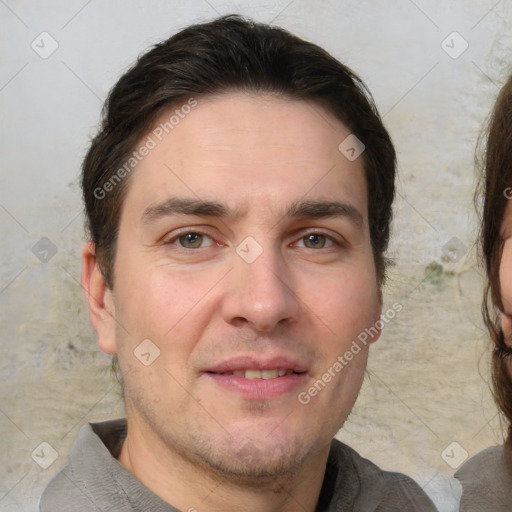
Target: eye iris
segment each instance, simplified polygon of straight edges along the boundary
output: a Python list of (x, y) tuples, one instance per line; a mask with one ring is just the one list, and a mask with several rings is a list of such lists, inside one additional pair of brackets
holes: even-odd
[(307, 248), (314, 248), (323, 247), (325, 244), (326, 239), (325, 235), (317, 234), (310, 234), (304, 237), (304, 242)]
[(187, 248), (196, 248), (201, 246), (202, 240), (202, 235), (197, 233), (187, 233), (187, 234), (180, 236), (179, 239), (181, 245)]

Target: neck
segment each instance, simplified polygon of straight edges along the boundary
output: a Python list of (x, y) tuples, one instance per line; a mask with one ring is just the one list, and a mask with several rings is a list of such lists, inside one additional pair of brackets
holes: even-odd
[(191, 460), (163, 442), (138, 418), (128, 417), (128, 433), (118, 458), (119, 462), (150, 490), (162, 499), (179, 510), (191, 512), (219, 512), (227, 510), (244, 510), (248, 512), (314, 512), (318, 501), (323, 481), (330, 447), (330, 443), (303, 461), (293, 474), (251, 480), (235, 481), (196, 461)]

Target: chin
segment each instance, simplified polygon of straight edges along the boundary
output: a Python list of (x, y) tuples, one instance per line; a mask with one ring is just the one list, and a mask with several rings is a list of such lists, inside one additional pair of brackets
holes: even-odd
[(302, 468), (309, 453), (304, 451), (303, 447), (297, 442), (277, 446), (275, 442), (255, 443), (246, 439), (242, 444), (236, 448), (229, 446), (212, 448), (206, 453), (199, 454), (203, 465), (217, 476), (228, 481), (251, 486), (272, 485), (279, 485), (280, 480), (287, 478), (298, 472)]
[(189, 447), (179, 451), (194, 463), (199, 465), (215, 478), (247, 485), (256, 484), (260, 485), (274, 483), (283, 477), (289, 478), (303, 467), (304, 463), (315, 449), (317, 443), (308, 441), (309, 436), (303, 429), (286, 427), (284, 419), (258, 422), (254, 418), (251, 420), (239, 421), (228, 426), (226, 430), (213, 432), (207, 435), (208, 430), (189, 429), (187, 439), (182, 439), (181, 448)]

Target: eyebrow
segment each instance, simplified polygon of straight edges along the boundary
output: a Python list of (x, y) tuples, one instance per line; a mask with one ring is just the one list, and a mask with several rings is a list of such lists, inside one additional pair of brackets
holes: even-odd
[(301, 201), (292, 203), (287, 210), (286, 216), (292, 218), (300, 219), (305, 218), (317, 218), (340, 217), (345, 217), (352, 221), (358, 226), (363, 226), (363, 216), (353, 205), (339, 201), (332, 201), (313, 200), (309, 201)]
[(188, 215), (207, 216), (223, 218), (230, 216), (230, 209), (226, 206), (218, 202), (212, 201), (188, 198), (170, 198), (162, 202), (148, 207), (143, 212), (141, 219), (144, 224), (149, 224), (163, 217), (175, 215)]
[[(150, 224), (163, 217), (175, 215), (191, 215), (222, 218), (234, 218), (238, 216), (237, 211), (221, 203), (214, 201), (190, 198), (170, 198), (162, 202), (148, 207), (144, 210), (141, 219), (144, 224)], [(344, 217), (350, 220), (359, 227), (363, 225), (364, 217), (353, 205), (339, 201), (317, 200), (297, 201), (290, 204), (286, 210), (284, 217), (294, 219)]]

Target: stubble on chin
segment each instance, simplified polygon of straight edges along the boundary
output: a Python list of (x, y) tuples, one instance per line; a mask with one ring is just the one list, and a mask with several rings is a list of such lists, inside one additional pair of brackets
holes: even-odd
[[(259, 439), (250, 439), (242, 433), (238, 435), (231, 435), (225, 430), (218, 434), (216, 439), (197, 427), (186, 429), (186, 439), (178, 439), (170, 432), (163, 433), (163, 442), (183, 460), (196, 467), (199, 472), (209, 476), (213, 481), (231, 485), (259, 488), (265, 487), (276, 492), (282, 490), (286, 483), (301, 471), (314, 451), (312, 447), (308, 449), (304, 447), (303, 441), (296, 439), (287, 442), (283, 440), (279, 445), (272, 444), (272, 433), (267, 438), (263, 432)], [(257, 407), (265, 407), (263, 401)]]

